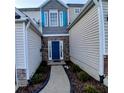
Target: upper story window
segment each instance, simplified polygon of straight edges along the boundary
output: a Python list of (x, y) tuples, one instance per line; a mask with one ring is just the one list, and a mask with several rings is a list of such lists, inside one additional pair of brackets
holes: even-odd
[(50, 10), (49, 13), (49, 25), (52, 27), (57, 27), (58, 25), (58, 11), (56, 10)]
[(74, 11), (75, 14), (79, 14), (81, 10), (80, 8), (75, 8)]
[(60, 21), (59, 19), (60, 25), (61, 28), (63, 25), (63, 11), (60, 11), (59, 13), (59, 17)]
[(48, 12), (44, 12), (44, 23), (45, 27), (48, 27)]

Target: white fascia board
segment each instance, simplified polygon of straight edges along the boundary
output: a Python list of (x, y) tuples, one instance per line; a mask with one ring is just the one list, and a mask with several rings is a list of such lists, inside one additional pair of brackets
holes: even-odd
[(59, 2), (64, 6), (67, 8), (69, 7), (62, 1), (60, 0), (56, 0)]
[(15, 12), (22, 17), (26, 17), (26, 15), (20, 11), (16, 8), (15, 7)]
[(42, 7), (47, 4), (50, 0), (47, 0), (42, 4), (39, 6)]
[(69, 36), (69, 34), (47, 34), (43, 35), (43, 37), (55, 36)]
[[(57, 0), (57, 1), (67, 8), (69, 7), (63, 2), (64, 1), (59, 0)], [(42, 7), (47, 4), (50, 0), (47, 0), (42, 4), (39, 6)]]
[(20, 19), (15, 19), (15, 22), (22, 22), (27, 20), (28, 18), (29, 17), (25, 17)]

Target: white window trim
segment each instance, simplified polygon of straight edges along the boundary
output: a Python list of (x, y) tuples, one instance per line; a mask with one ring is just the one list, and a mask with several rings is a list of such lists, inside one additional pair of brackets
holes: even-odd
[(51, 60), (52, 60), (52, 42), (55, 41), (59, 41), (59, 45), (60, 53), (60, 60), (63, 60), (64, 56), (63, 58), (63, 41), (61, 40), (52, 40), (48, 41), (48, 59)]
[(60, 47), (60, 59), (63, 60), (63, 41), (59, 41)]
[[(49, 12), (49, 26), (52, 27), (57, 27), (58, 25), (58, 10), (50, 10)], [(57, 13), (57, 25), (51, 25), (51, 21), (50, 20), (51, 20), (50, 15), (52, 13)]]
[(81, 13), (79, 12), (80, 13), (76, 13), (76, 9), (79, 9), (81, 11), (81, 9), (79, 8), (74, 8), (74, 13), (77, 14)]
[[(48, 11), (47, 13), (45, 10), (44, 15), (44, 23), (45, 27), (48, 27)], [(45, 16), (46, 14), (47, 16), (47, 17)]]
[[(59, 19), (60, 27), (63, 27), (63, 11), (60, 11), (59, 14)], [(62, 17), (61, 18), (61, 16), (62, 16)]]
[(43, 37), (55, 36), (69, 36), (69, 34), (44, 34)]
[(52, 60), (52, 46), (50, 45), (52, 45), (51, 41), (48, 41), (48, 59), (51, 60)]

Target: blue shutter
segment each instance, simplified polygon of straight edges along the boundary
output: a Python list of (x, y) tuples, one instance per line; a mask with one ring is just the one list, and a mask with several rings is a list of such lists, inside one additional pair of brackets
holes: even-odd
[(63, 26), (66, 27), (67, 27), (67, 12), (65, 11), (63, 11)]
[(45, 22), (44, 17), (44, 12), (43, 11), (41, 12), (42, 18), (42, 27), (44, 27), (44, 20)]

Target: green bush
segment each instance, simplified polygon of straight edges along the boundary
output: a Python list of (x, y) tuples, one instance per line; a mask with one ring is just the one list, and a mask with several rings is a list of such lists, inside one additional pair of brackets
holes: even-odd
[(39, 74), (40, 73), (36, 74), (32, 77), (31, 82), (33, 84), (37, 84), (42, 82), (43, 80), (43, 75), (41, 73)]
[(83, 71), (81, 71), (77, 73), (77, 76), (80, 81), (84, 81), (84, 82), (88, 80), (90, 80), (90, 76), (85, 72)]
[(82, 71), (79, 66), (78, 66), (74, 64), (71, 65), (73, 72), (78, 72)]
[(85, 93), (101, 93), (97, 90), (96, 89), (93, 85), (89, 84), (86, 84), (84, 88)]

